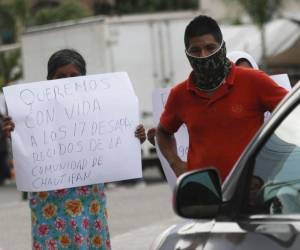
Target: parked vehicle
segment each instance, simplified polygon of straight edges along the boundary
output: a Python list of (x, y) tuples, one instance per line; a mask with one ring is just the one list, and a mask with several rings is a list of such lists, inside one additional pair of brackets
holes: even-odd
[(300, 83), (295, 86), (293, 90), (280, 104), (274, 112), (271, 118), (260, 130), (245, 150), (222, 186), (218, 172), (214, 166), (209, 166), (209, 168), (187, 173), (179, 178), (174, 195), (174, 210), (178, 215), (189, 219), (180, 224), (172, 226), (157, 238), (151, 249), (156, 250), (191, 250), (197, 249), (210, 250), (214, 249), (223, 250), (241, 249), (246, 250), (278, 250), (286, 249), (293, 250), (300, 249), (300, 118)]

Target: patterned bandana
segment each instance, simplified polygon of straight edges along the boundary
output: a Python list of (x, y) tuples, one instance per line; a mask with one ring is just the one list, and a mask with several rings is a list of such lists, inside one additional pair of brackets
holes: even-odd
[(192, 77), (195, 84), (200, 90), (208, 92), (217, 89), (222, 83), (225, 78), (229, 72), (231, 68), (231, 62), (227, 59), (226, 54), (226, 48), (224, 40), (219, 49), (211, 55), (207, 57), (197, 57), (193, 56), (186, 51), (186, 54), (191, 65), (193, 69)]

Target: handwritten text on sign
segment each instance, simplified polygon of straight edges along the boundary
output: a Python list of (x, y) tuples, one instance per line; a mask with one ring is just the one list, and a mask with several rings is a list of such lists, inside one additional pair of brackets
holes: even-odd
[(16, 125), (15, 131), (12, 135), (13, 152), (16, 168), (17, 186), (19, 190), (28, 191), (37, 191), (58, 189), (104, 182), (135, 178), (140, 178), (142, 174), (141, 169), (140, 143), (133, 135), (138, 122), (138, 100), (134, 93), (129, 79), (126, 73), (113, 73), (40, 82), (6, 87), (4, 92), (9, 111)]

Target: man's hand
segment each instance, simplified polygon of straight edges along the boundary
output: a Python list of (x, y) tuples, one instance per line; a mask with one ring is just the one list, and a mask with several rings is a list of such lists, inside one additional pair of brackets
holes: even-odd
[(186, 162), (182, 161), (179, 157), (177, 159), (172, 162), (170, 162), (170, 165), (173, 170), (174, 171), (176, 176), (178, 177), (182, 174), (186, 172), (187, 172), (187, 166)]
[(168, 162), (175, 173), (177, 177), (187, 171), (186, 166), (186, 162), (182, 161), (177, 154), (177, 151), (176, 140), (173, 133), (168, 133), (160, 124), (157, 129), (157, 133), (156, 134), (157, 138), (157, 142), (160, 150)]

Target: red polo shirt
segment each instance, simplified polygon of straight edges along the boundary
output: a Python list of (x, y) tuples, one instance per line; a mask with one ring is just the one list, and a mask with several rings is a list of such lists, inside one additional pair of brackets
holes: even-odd
[(260, 71), (238, 67), (233, 65), (229, 74), (226, 78), (224, 83), (215, 91), (209, 95), (195, 87), (191, 80), (191, 76), (185, 81), (175, 86), (171, 91), (166, 104), (165, 109), (160, 119), (160, 125), (167, 131), (174, 134), (184, 122), (187, 127), (189, 135), (189, 147), (187, 163), (188, 170), (213, 166), (219, 169), (223, 181), (246, 146), (262, 124), (264, 119), (264, 112), (273, 110), (276, 106), (287, 93), (285, 89), (279, 86), (269, 77), (264, 73)]

